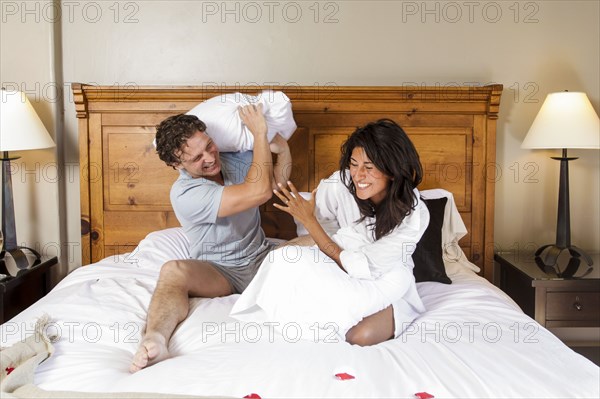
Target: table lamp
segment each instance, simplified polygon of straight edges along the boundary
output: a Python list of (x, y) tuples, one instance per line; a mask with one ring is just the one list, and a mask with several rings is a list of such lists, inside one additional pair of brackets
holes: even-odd
[[(577, 272), (582, 257), (588, 266), (587, 272), (591, 271), (593, 261), (583, 250), (571, 244), (570, 225), (569, 182), (568, 162), (577, 158), (567, 156), (567, 149), (600, 149), (600, 122), (597, 114), (585, 93), (567, 91), (548, 94), (541, 108), (527, 134), (520, 148), (543, 149), (562, 149), (562, 157), (551, 157), (560, 161), (560, 175), (556, 237), (556, 243), (542, 246), (535, 253), (536, 264), (546, 273), (554, 272), (560, 277), (571, 277)], [(559, 255), (566, 249), (570, 256), (567, 266), (562, 271), (558, 263)]]
[(2, 164), (2, 229), (4, 240), (0, 253), (0, 259), (4, 259), (7, 253), (13, 258), (18, 268), (24, 269), (30, 266), (26, 254), (21, 250), (26, 249), (35, 255), (36, 262), (40, 262), (40, 254), (31, 248), (17, 245), (10, 162), (20, 157), (9, 157), (9, 151), (18, 151), (49, 148), (56, 146), (25, 94), (19, 91), (9, 90), (1, 88), (0, 117), (0, 148)]

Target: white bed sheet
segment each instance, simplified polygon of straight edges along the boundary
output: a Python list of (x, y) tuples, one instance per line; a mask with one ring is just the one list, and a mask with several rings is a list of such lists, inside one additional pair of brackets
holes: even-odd
[[(549, 332), (519, 310), (515, 303), (496, 287), (467, 269), (452, 276), (453, 284), (447, 285), (432, 282), (418, 283), (418, 289), (427, 310), (400, 338), (370, 347), (352, 346), (344, 342), (313, 342), (310, 336), (299, 340), (292, 324), (283, 336), (275, 332), (272, 326), (240, 322), (227, 316), (238, 295), (212, 299), (192, 299), (189, 317), (175, 331), (169, 347), (172, 357), (135, 374), (128, 373), (130, 362), (141, 338), (147, 309), (163, 258), (146, 242), (134, 256), (118, 256), (75, 270), (40, 301), (0, 327), (1, 346), (7, 346), (31, 334), (36, 318), (45, 313), (53, 319), (47, 330), (58, 334), (54, 355), (38, 367), (34, 381), (44, 390), (152, 392), (243, 397), (252, 393), (268, 398), (412, 397), (415, 393), (425, 391), (437, 397), (600, 397), (600, 373), (598, 367), (566, 346)], [(335, 374), (344, 372), (353, 375), (355, 379), (343, 381), (335, 378)]]

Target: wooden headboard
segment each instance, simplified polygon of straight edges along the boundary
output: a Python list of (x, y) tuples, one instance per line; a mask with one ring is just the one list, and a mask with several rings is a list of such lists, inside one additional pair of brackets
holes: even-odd
[[(170, 115), (185, 112), (204, 100), (223, 93), (240, 91), (251, 94), (267, 89), (284, 91), (291, 100), (298, 129), (290, 140), (293, 158), (292, 180), (301, 191), (310, 191), (337, 168), (341, 144), (356, 127), (380, 118), (391, 118), (401, 125), (410, 136), (420, 154), (425, 176), (419, 189), (444, 188), (452, 192), (469, 234), (461, 240), (460, 245), (471, 261), (481, 267), (483, 275), (491, 282), (493, 261), (493, 235), (496, 128), (502, 85), (479, 87), (342, 87), (336, 86), (314, 87), (254, 87), (243, 89), (239, 87), (147, 86), (94, 86), (75, 83), (72, 87), (79, 125), (80, 159), (82, 253), (83, 264), (97, 261), (107, 256), (132, 250), (149, 232), (179, 225), (172, 210), (169, 199), (170, 186), (179, 174), (159, 160), (152, 145), (156, 125)], [(295, 237), (295, 226), (292, 219), (268, 203), (262, 207), (263, 228), (269, 237), (290, 238)]]

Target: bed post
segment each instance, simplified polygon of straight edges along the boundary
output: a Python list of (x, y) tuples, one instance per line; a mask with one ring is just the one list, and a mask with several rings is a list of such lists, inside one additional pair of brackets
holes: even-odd
[[(496, 178), (495, 174), (496, 168), (496, 148), (497, 122), (501, 95), (503, 90), (503, 85), (499, 84), (489, 86), (491, 90), (488, 100), (486, 135), (486, 171), (485, 169), (486, 181), (485, 222), (484, 232), (485, 236), (484, 259), (484, 268), (483, 275), (489, 281), (494, 283), (494, 259), (493, 261), (495, 243), (494, 240), (494, 222), (495, 200), (495, 188)], [(493, 176), (490, 176), (490, 170), (494, 171)]]
[(72, 83), (72, 88), (76, 112), (78, 120), (80, 161), (79, 167), (80, 177), (80, 199), (81, 221), (81, 230), (82, 266), (91, 263), (91, 256), (90, 193), (89, 178), (90, 174), (89, 155), (88, 114), (87, 105), (87, 100), (81, 83)]

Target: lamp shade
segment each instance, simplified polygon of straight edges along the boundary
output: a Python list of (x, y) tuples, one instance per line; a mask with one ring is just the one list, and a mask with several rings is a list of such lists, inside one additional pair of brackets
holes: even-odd
[(26, 96), (23, 92), (1, 89), (0, 118), (0, 151), (16, 151), (49, 148), (55, 146), (54, 142)]
[(560, 149), (575, 148), (596, 149), (600, 148), (600, 120), (586, 94), (581, 92), (566, 92), (549, 93), (529, 130), (521, 146), (522, 148), (543, 149)]

